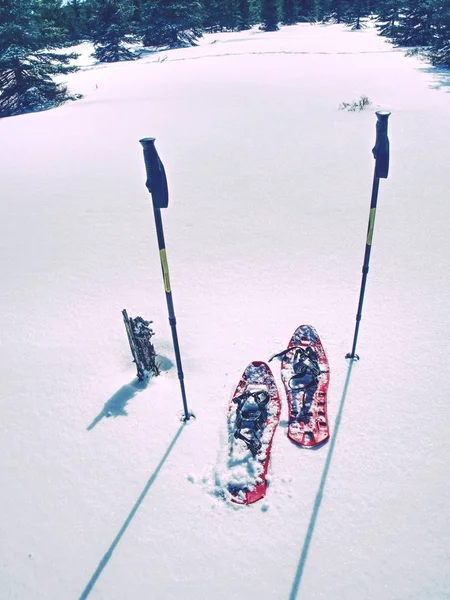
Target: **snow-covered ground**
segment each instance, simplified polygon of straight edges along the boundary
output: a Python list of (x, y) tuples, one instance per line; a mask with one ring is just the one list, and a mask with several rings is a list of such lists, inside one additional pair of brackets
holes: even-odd
[[(46, 112), (1, 120), (1, 343), (0, 598), (7, 600), (149, 600), (294, 600), (442, 600), (450, 598), (450, 453), (449, 302), (450, 77), (392, 47), (372, 29), (354, 33), (341, 27), (303, 24), (271, 33), (257, 31), (206, 35), (198, 47), (147, 54), (135, 63), (89, 66), (68, 77), (69, 89), (85, 98)], [(301, 450), (286, 439), (286, 409), (278, 364), (272, 366), (282, 394), (282, 420), (275, 434), (267, 497), (253, 506), (235, 507), (224, 502), (216, 485), (227, 437), (227, 405), (246, 365), (283, 349), (298, 325), (310, 322), (319, 332), (330, 362), (329, 414), (333, 439), (317, 451)], [(144, 185), (145, 171), (139, 138), (153, 135), (169, 179), (170, 201), (163, 218), (189, 407), (197, 416), (185, 426), (178, 421), (182, 407), (161, 276), (150, 197)], [(359, 289), (374, 162), (372, 155), (377, 109), (390, 110), (391, 169), (389, 179), (381, 181), (371, 263), (358, 349), (361, 359), (350, 372), (344, 356), (351, 348)], [(146, 386), (137, 385), (121, 311), (153, 320), (155, 346), (165, 371)], [(373, 106), (361, 112), (339, 111), (339, 104), (368, 95)]]

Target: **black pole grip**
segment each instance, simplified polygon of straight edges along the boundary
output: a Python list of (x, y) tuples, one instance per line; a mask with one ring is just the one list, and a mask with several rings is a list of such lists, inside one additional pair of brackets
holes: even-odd
[(375, 177), (380, 178), (387, 178), (389, 170), (389, 142), (387, 130), (388, 130), (388, 119), (391, 113), (387, 111), (376, 111), (377, 118), (376, 129), (376, 140), (375, 145), (372, 151), (374, 157), (376, 161), (375, 170)]
[(144, 159), (147, 177), (146, 186), (151, 194), (154, 207), (159, 209), (168, 207), (168, 189), (167, 180), (164, 167), (158, 155), (155, 145), (155, 138), (148, 137), (140, 140), (144, 153)]

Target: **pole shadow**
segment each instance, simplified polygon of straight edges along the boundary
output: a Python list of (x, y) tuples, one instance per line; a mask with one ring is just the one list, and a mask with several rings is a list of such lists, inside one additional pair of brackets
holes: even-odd
[(289, 600), (296, 600), (302, 579), (318, 515), (322, 501), (325, 487), (340, 426), (344, 407), (354, 362), (352, 359), (349, 364), (341, 399), (337, 415), (333, 434), (331, 438), (328, 452), (323, 471), (310, 519), (303, 546), (295, 575), (289, 597)]
[(111, 545), (99, 563), (97, 568), (91, 578), (78, 600), (84, 600), (88, 597), (94, 586), (110, 559), (114, 551), (131, 522), (139, 508), (151, 486), (152, 486), (164, 464), (168, 458), (183, 430), (186, 424), (187, 423), (182, 423), (172, 440), (158, 465), (145, 486), (132, 509)]

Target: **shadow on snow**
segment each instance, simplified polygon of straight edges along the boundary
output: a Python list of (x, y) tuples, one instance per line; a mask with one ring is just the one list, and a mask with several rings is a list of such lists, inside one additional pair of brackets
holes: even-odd
[(137, 394), (142, 391), (147, 387), (149, 381), (139, 381), (138, 379), (134, 379), (131, 383), (123, 385), (105, 404), (103, 408), (87, 428), (87, 430), (91, 430), (103, 417), (110, 417), (127, 416), (127, 412), (125, 408), (129, 401)]
[(331, 438), (329, 448), (319, 486), (316, 496), (308, 527), (294, 579), (288, 600), (295, 600), (297, 597), (304, 571), (310, 546), (312, 540), (317, 519), (323, 497), (324, 491), (337, 438), (342, 418), (342, 415), (354, 362), (350, 361), (339, 407), (337, 415), (333, 434)]
[[(152, 380), (140, 381), (136, 378), (131, 383), (123, 385), (118, 391), (116, 391), (113, 395), (105, 404), (103, 408), (87, 428), (88, 431), (94, 428), (101, 419), (105, 417), (108, 418), (110, 417), (127, 416), (128, 414), (125, 408), (130, 400), (134, 398), (139, 393), (144, 390)], [(160, 371), (167, 371), (174, 366), (172, 362), (169, 358), (159, 355), (158, 354), (157, 360)]]
[[(419, 69), (424, 72), (432, 75), (435, 82), (428, 86), (432, 89), (450, 88), (450, 69), (443, 67), (430, 66)], [(450, 89), (446, 90), (446, 91), (450, 92)]]
[(155, 470), (148, 481), (128, 516), (116, 536), (111, 545), (99, 563), (95, 571), (80, 597), (79, 600), (85, 600), (88, 596), (110, 559), (114, 551), (131, 522), (150, 488), (155, 481), (159, 473), (169, 456), (184, 428), (187, 423), (182, 423), (173, 438)]

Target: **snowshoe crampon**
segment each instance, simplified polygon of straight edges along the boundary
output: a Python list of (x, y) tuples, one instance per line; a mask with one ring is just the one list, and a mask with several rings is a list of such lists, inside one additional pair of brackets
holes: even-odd
[(272, 373), (268, 365), (263, 362), (252, 362), (245, 370), (230, 403), (228, 415), (229, 451), (227, 469), (228, 473), (227, 490), (230, 500), (239, 504), (250, 504), (259, 500), (265, 496), (267, 484), (266, 479), (273, 436), (279, 421), (281, 404), (277, 387)]
[(285, 388), (288, 404), (289, 413), (288, 436), (293, 442), (303, 447), (310, 448), (325, 442), (329, 439), (329, 429), (327, 413), (327, 393), (329, 382), (329, 364), (323, 346), (315, 329), (308, 325), (302, 325), (295, 331), (286, 350), (276, 355), (282, 359), (281, 366), (281, 375)]

